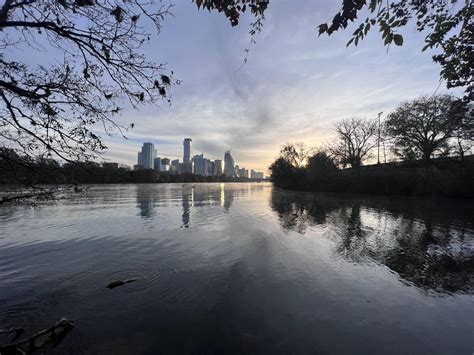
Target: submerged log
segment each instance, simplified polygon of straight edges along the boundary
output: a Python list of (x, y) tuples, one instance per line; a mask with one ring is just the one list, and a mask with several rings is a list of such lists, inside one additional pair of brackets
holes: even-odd
[(24, 329), (22, 328), (11, 328), (7, 329), (0, 329), (0, 334), (7, 334), (12, 333), (13, 335), (11, 342), (12, 342), (19, 338), (24, 331)]
[(26, 339), (20, 340), (4, 345), (0, 345), (0, 355), (26, 354), (42, 348), (49, 343), (59, 343), (64, 337), (74, 326), (73, 322), (65, 318), (61, 318), (56, 324), (51, 327), (38, 332)]

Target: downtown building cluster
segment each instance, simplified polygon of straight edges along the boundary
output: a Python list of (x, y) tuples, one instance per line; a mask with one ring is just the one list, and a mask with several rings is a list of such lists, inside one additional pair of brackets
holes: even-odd
[(223, 161), (219, 159), (213, 160), (207, 158), (202, 154), (191, 156), (191, 138), (185, 138), (183, 142), (183, 159), (181, 163), (179, 159), (172, 160), (165, 158), (158, 157), (154, 144), (149, 142), (143, 143), (141, 150), (138, 152), (137, 163), (134, 167), (135, 170), (153, 169), (160, 172), (181, 173), (191, 173), (203, 176), (220, 176), (224, 175), (229, 178), (239, 178), (264, 179), (263, 172), (259, 172), (243, 168), (236, 165), (230, 151), (225, 152)]

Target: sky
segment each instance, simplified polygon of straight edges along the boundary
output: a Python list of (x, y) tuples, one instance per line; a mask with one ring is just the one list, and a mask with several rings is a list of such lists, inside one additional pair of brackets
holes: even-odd
[(164, 102), (158, 107), (150, 107), (135, 111), (127, 108), (119, 119), (122, 124), (135, 123), (134, 129), (128, 132), (126, 140), (119, 136), (103, 137), (109, 149), (105, 155), (106, 159), (130, 165), (136, 164), (137, 153), (143, 142), (153, 142), (160, 157), (182, 158), (182, 142), (185, 137), (192, 138), (192, 155), (202, 153), (210, 159), (223, 159), (224, 152), (230, 149), (238, 166), (265, 172), (285, 142), (303, 142), (312, 146), (322, 146), (331, 140), (334, 123), (341, 119), (351, 117), (374, 118), (383, 111), (382, 119), (401, 102), (426, 94), (446, 92), (445, 84), (439, 81), (439, 66), (431, 61), (431, 52), (421, 52), (424, 36), (409, 27), (403, 33), (405, 41), (403, 47), (384, 47), (379, 32), (374, 30), (356, 47), (345, 47), (356, 25), (330, 36), (317, 37), (317, 25), (330, 19), (339, 9), (339, 1), (316, 0), (272, 0), (267, 10), (263, 30), (257, 37), (244, 64), (245, 50), (249, 44), (250, 16), (244, 16), (239, 26), (232, 28), (225, 15), (200, 10), (189, 0), (176, 0), (172, 16), (165, 19), (161, 33), (144, 49), (149, 58), (166, 65), (182, 83), (172, 89), (171, 106)]

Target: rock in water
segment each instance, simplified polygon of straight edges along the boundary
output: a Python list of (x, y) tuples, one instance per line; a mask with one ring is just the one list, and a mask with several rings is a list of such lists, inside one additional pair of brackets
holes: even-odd
[(135, 281), (138, 279), (129, 279), (125, 280), (115, 280), (110, 282), (106, 287), (110, 289), (112, 289), (116, 287), (122, 286), (128, 283), (130, 283)]

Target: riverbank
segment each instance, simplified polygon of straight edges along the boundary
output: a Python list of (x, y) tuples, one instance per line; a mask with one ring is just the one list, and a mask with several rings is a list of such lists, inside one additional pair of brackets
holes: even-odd
[(446, 161), (433, 163), (428, 165), (419, 163), (393, 164), (378, 165), (363, 167), (358, 172), (351, 169), (339, 170), (326, 174), (317, 174), (305, 169), (295, 169), (284, 175), (273, 176), (272, 180), (275, 186), (286, 189), (325, 192), (356, 193), (375, 195), (427, 197), (474, 198), (474, 161)]

